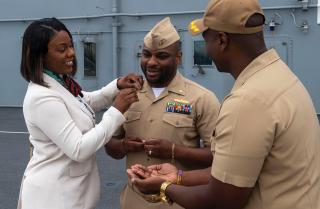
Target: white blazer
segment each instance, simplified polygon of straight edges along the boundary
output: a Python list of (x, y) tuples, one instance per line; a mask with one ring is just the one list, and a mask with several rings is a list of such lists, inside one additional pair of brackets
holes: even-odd
[(105, 107), (110, 106), (114, 98), (118, 91), (115, 80), (101, 89), (93, 92), (83, 92), (84, 95), (83, 100), (91, 107), (87, 107), (55, 80), (44, 73), (44, 81), (50, 86), (47, 88), (30, 82), (24, 101), (23, 108), (23, 112), (25, 120), (30, 136), (30, 141), (34, 147), (33, 155), (26, 168), (21, 186), (18, 207), (20, 209), (94, 209), (100, 197), (100, 181), (95, 156), (96, 151), (107, 143), (114, 133), (125, 120), (124, 116), (115, 107), (110, 107), (103, 115), (102, 121), (96, 125), (94, 117), (90, 110), (97, 111)]

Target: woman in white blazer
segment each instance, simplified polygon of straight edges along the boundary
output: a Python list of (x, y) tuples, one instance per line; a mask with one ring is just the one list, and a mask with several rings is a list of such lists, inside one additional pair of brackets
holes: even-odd
[[(72, 37), (65, 25), (55, 18), (47, 18), (36, 21), (29, 25), (24, 34), (23, 39), (21, 69), (21, 74), (29, 83), (23, 105), (23, 113), (30, 136), (30, 141), (34, 148), (32, 157), (26, 168), (21, 186), (18, 209), (94, 209), (100, 197), (100, 181), (95, 156), (96, 151), (107, 143), (113, 134), (125, 120), (123, 114), (133, 102), (138, 101), (136, 90), (142, 86), (142, 78), (132, 74), (113, 81), (99, 90), (92, 92), (83, 92), (78, 84), (70, 77), (76, 73), (76, 60)], [(102, 121), (96, 125), (94, 112), (109, 106), (111, 106), (103, 115)]]

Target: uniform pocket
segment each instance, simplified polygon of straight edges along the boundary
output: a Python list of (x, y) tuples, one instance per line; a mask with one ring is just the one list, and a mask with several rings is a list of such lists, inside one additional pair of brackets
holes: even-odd
[(163, 121), (177, 128), (189, 128), (193, 127), (193, 118), (189, 118), (184, 115), (180, 115), (171, 113), (169, 114), (164, 114), (163, 119)]
[(88, 161), (80, 163), (76, 162), (73, 162), (70, 166), (70, 174), (69, 172), (70, 177), (76, 177), (84, 175), (89, 173), (92, 169), (92, 160), (88, 160)]
[(141, 117), (142, 112), (140, 111), (134, 111), (130, 110), (128, 111), (127, 111), (125, 115), (126, 121), (126, 123), (129, 123), (140, 119)]
[(128, 136), (141, 137), (142, 132), (143, 133), (145, 128), (144, 125), (143, 121), (139, 120), (142, 118), (142, 113), (141, 111), (129, 110), (125, 113), (125, 116), (126, 120), (123, 126), (125, 133), (125, 135)]
[(165, 113), (163, 116), (163, 122), (162, 131), (163, 135), (162, 138), (170, 140), (175, 143), (178, 144), (182, 144), (186, 146), (190, 146), (188, 143), (188, 141), (192, 140), (194, 145), (192, 145), (192, 147), (196, 146), (195, 142), (196, 136), (197, 138), (197, 133), (195, 129), (195, 126), (193, 118), (188, 117), (187, 115), (175, 113)]

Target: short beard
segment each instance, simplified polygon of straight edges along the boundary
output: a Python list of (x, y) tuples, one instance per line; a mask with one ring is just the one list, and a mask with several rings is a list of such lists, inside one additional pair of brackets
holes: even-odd
[[(148, 83), (152, 85), (151, 86), (161, 87), (165, 87), (170, 84), (170, 83), (174, 78), (177, 72), (177, 68), (175, 71), (171, 70), (168, 71), (173, 73), (169, 75), (161, 74), (160, 77), (156, 80), (149, 80), (147, 76), (146, 75), (146, 71), (148, 70), (141, 65), (141, 68), (143, 72)], [(173, 74), (175, 75), (172, 75)]]

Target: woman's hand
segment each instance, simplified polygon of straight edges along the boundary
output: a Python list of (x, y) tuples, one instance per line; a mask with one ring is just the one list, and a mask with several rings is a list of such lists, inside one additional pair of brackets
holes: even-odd
[(117, 94), (117, 95), (113, 103), (113, 106), (121, 112), (122, 114), (127, 111), (132, 103), (139, 101), (137, 94), (137, 92), (136, 88), (127, 88), (122, 90)]
[(117, 85), (118, 89), (133, 88), (138, 89), (136, 90), (141, 90), (144, 80), (143, 82), (143, 77), (141, 75), (133, 74), (135, 73), (131, 73), (124, 77), (120, 77), (117, 81)]

